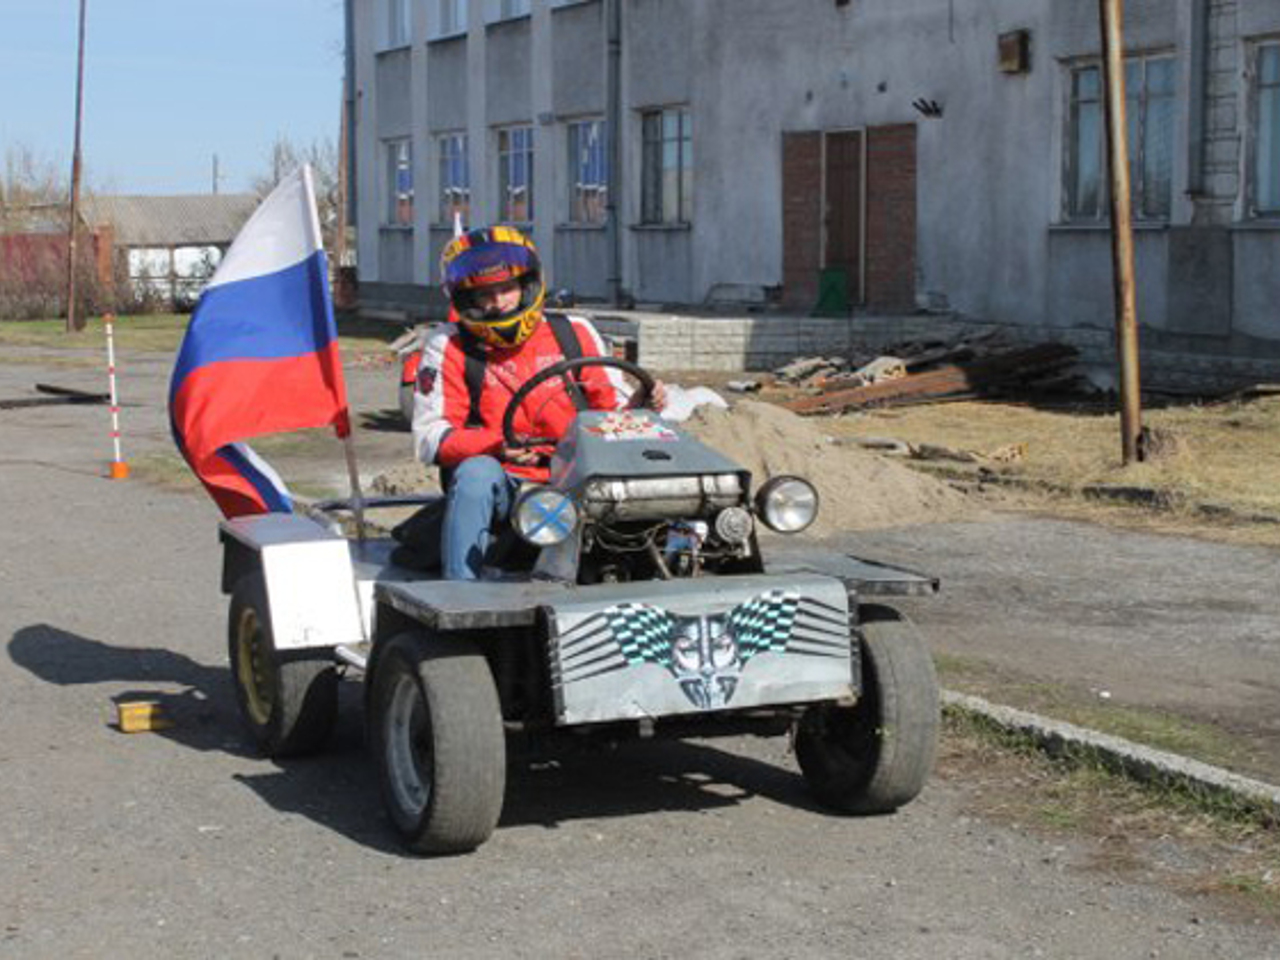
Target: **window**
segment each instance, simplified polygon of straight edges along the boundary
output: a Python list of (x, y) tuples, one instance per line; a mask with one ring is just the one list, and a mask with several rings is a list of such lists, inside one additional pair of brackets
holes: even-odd
[(1280, 215), (1280, 42), (1261, 44), (1257, 50), (1256, 132), (1254, 165), (1255, 173), (1255, 213), (1267, 215)]
[(387, 29), (387, 42), (389, 47), (401, 47), (409, 44), (411, 32), (410, 21), (410, 5), (409, 0), (386, 0), (388, 14)]
[(692, 168), (692, 130), (691, 117), (687, 108), (673, 108), (642, 113), (642, 222), (654, 224), (684, 224), (691, 222), (693, 191)]
[[(1133, 216), (1137, 219), (1167, 219), (1171, 209), (1174, 106), (1174, 59), (1170, 56), (1129, 58), (1126, 62), (1126, 111)], [(1069, 220), (1107, 219), (1108, 198), (1103, 78), (1100, 64), (1075, 67), (1071, 73), (1068, 149), (1066, 168), (1066, 210)]]
[(464, 32), (467, 30), (468, 6), (467, 0), (437, 0), (439, 7), (439, 26), (438, 35), (445, 36)]
[(385, 212), (385, 224), (400, 226), (411, 226), (413, 221), (414, 190), (413, 185), (412, 146), (410, 139), (385, 140), (386, 201)]
[(528, 126), (501, 129), (498, 133), (500, 219), (509, 222), (525, 223), (533, 221), (533, 128)]
[(499, 0), (499, 19), (509, 19), (530, 14), (530, 0)]
[(452, 224), (457, 214), (465, 227), (469, 221), (470, 188), (469, 173), (468, 139), (465, 133), (443, 134), (438, 139), (440, 205), (439, 210), (439, 223)]
[(602, 119), (569, 123), (568, 128), (568, 150), (570, 179), (569, 222), (591, 224), (604, 223), (607, 215), (608, 179), (606, 125)]

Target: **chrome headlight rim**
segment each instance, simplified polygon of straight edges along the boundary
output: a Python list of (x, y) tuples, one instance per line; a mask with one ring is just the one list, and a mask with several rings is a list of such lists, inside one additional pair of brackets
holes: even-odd
[(716, 515), (712, 526), (721, 541), (737, 546), (748, 542), (755, 530), (755, 520), (750, 510), (743, 506), (731, 506), (720, 510)]
[(562, 491), (549, 487), (542, 486), (530, 488), (520, 493), (511, 511), (511, 524), (521, 539), (533, 546), (542, 548), (555, 546), (568, 540), (579, 527), (579, 514), (574, 499)]
[[(795, 475), (784, 474), (770, 478), (758, 491), (754, 500), (756, 514), (767, 527), (777, 533), (790, 534), (800, 533), (811, 526), (819, 513), (820, 497), (816, 487), (806, 479)], [(800, 523), (783, 521), (779, 518), (780, 511), (798, 509), (808, 512)]]

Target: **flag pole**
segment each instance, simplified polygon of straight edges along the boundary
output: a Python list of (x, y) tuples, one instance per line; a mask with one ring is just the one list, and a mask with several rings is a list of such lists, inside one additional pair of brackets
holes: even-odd
[(344, 450), (352, 493), (351, 500), (351, 508), (356, 522), (357, 538), (359, 543), (363, 545), (366, 539), (366, 530), (364, 514), (365, 502), (360, 484), (352, 433), (349, 425), (343, 440)]

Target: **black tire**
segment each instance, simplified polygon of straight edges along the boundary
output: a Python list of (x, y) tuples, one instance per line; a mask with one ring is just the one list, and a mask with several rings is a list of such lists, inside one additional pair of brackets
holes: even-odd
[(506, 748), (498, 695), (488, 663), (474, 643), (464, 637), (403, 633), (389, 640), (374, 665), (369, 702), (370, 741), (375, 752), (385, 805), (396, 830), (413, 851), (430, 854), (451, 854), (473, 851), (491, 836), (500, 818), (505, 788)]
[(811, 790), (821, 803), (839, 811), (858, 814), (890, 813), (918, 796), (932, 770), (936, 754), (940, 717), (938, 686), (932, 658), (923, 638), (908, 620), (892, 608), (870, 605), (861, 609), (863, 695), (854, 707), (814, 706), (801, 718), (795, 744), (797, 759)]
[(400, 412), (406, 424), (412, 426), (414, 414), (415, 400), (415, 383), (403, 383), (399, 385), (398, 404)]
[(314, 651), (295, 653), (277, 651), (273, 641), (264, 577), (260, 572), (242, 577), (234, 587), (231, 598), (228, 627), (228, 650), (233, 682), (242, 718), (260, 752), (271, 758), (295, 757), (316, 753), (323, 748), (331, 736), (338, 714), (338, 674), (331, 658), (318, 659)]

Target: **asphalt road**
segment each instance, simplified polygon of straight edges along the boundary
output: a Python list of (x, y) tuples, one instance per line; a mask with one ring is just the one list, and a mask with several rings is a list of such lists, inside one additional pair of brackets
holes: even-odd
[[(1211, 902), (1098, 868), (1092, 843), (1050, 840), (967, 813), (971, 787), (961, 779), (934, 780), (917, 802), (893, 817), (836, 819), (812, 807), (781, 740), (667, 744), (513, 761), (504, 818), (494, 838), (475, 855), (436, 861), (405, 856), (393, 841), (362, 746), (354, 683), (335, 750), (314, 761), (277, 764), (252, 756), (239, 733), (225, 665), (225, 601), (219, 594), (215, 511), (206, 498), (102, 479), (110, 451), (101, 407), (45, 407), (0, 412), (0, 688), (7, 734), (0, 749), (0, 957), (206, 956), (216, 953), (269, 957), (827, 957), (1280, 957), (1277, 931), (1221, 914)], [(1046, 649), (1093, 631), (1066, 575), (1010, 594), (994, 585), (1013, 571), (1032, 576), (1015, 555), (998, 563), (980, 547), (1032, 538), (1052, 561), (1051, 535), (1104, 555), (1117, 548), (1110, 532), (1052, 524), (884, 532), (860, 541), (956, 581), (955, 588), (917, 613), (933, 643), (949, 645), (966, 624), (988, 625), (979, 643), (1024, 633)], [(136, 454), (164, 447), (164, 362), (147, 360), (126, 384), (126, 442)], [(164, 733), (123, 735), (111, 727), (114, 700), (138, 695), (165, 701), (177, 724)], [(0, 364), (0, 399), (42, 378), (75, 385), (76, 368)], [(1139, 658), (1137, 626), (1091, 640), (1103, 662), (1108, 648)], [(1218, 570), (1262, 563), (1270, 556), (1220, 547)], [(1151, 638), (1194, 637), (1184, 614), (1161, 619)], [(380, 395), (381, 378), (354, 374), (352, 397)], [(1154, 581), (1144, 603), (1159, 611), (1173, 588)], [(1110, 609), (1137, 598), (1112, 592), (1092, 601)], [(953, 548), (943, 564), (916, 562), (940, 545)], [(1030, 624), (1024, 612), (1054, 604)]]

